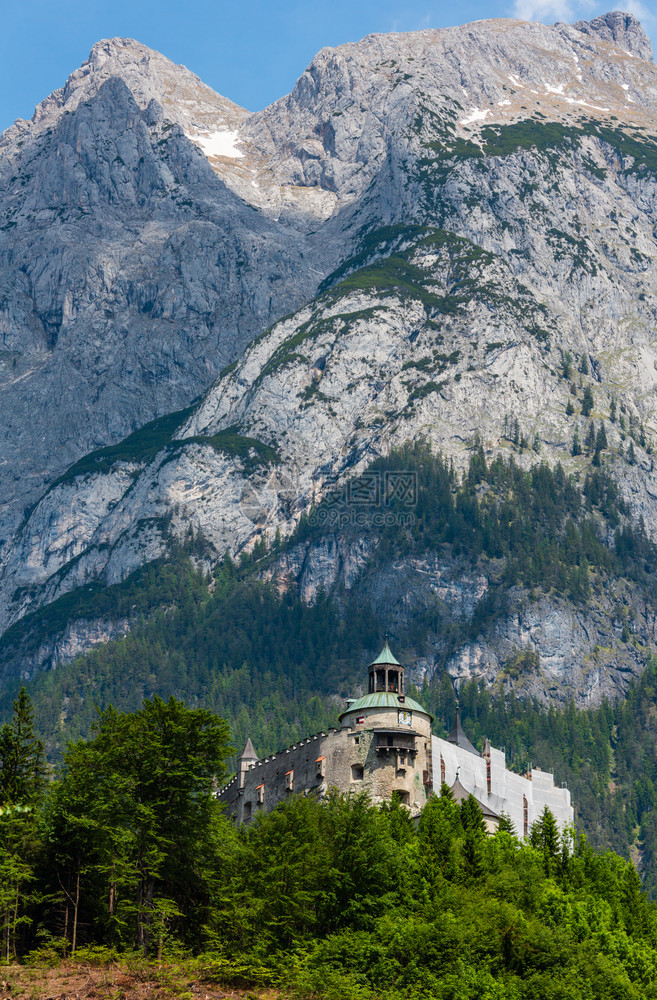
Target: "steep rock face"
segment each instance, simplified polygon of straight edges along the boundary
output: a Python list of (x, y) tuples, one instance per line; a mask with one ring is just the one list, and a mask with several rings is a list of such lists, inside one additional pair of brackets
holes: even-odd
[(282, 554), (266, 571), (266, 578), (275, 580), (283, 591), (292, 591), (311, 604), (321, 591), (343, 602), (354, 594), (399, 636), (423, 618), (440, 621), (438, 629), (428, 629), (428, 652), (415, 663), (409, 675), (418, 686), (431, 679), (438, 665), (443, 665), (458, 686), (471, 679), (547, 703), (561, 703), (573, 697), (580, 706), (595, 705), (626, 692), (632, 679), (641, 673), (647, 655), (657, 652), (657, 612), (637, 587), (620, 581), (597, 588), (589, 601), (577, 605), (555, 595), (533, 594), (518, 586), (510, 589), (499, 613), (482, 627), (472, 627), (478, 607), (495, 584), (493, 566), (475, 565), (444, 553), (427, 552), (423, 558), (397, 559), (384, 566), (371, 557), (378, 547), (376, 537), (355, 540), (340, 534), (298, 545)]
[(0, 413), (4, 429), (0, 474), (1, 511), (0, 538), (6, 539), (39, 489), (89, 449), (114, 442), (153, 417), (191, 402), (262, 327), (309, 298), (322, 274), (304, 263), (304, 234), (268, 219), (229, 190), (185, 131), (231, 128), (248, 114), (205, 87), (194, 75), (135, 42), (120, 39), (95, 45), (88, 62), (37, 109), (31, 122), (18, 122), (0, 139)]
[[(657, 74), (645, 35), (630, 16), (610, 15), (581, 26), (492, 21), (444, 31), (369, 37), (355, 45), (320, 52), (289, 97), (251, 118), (224, 108), (223, 133), (184, 116), (166, 132), (146, 92), (138, 100), (110, 75), (88, 108), (79, 101), (72, 116), (98, 115), (138, 136), (156, 129), (157, 151), (150, 191), (181, 175), (219, 193), (269, 246), (272, 232), (296, 232), (294, 252), (281, 248), (281, 260), (306, 277), (305, 293), (319, 277), (309, 259), (328, 271), (339, 250), (343, 259), (312, 300), (256, 338), (158, 448), (74, 468), (40, 497), (6, 548), (0, 587), (0, 619), (4, 628), (32, 609), (90, 581), (117, 582), (192, 529), (206, 538), (217, 558), (292, 531), (302, 514), (382, 454), (422, 438), (463, 468), (476, 435), (490, 454), (515, 454), (526, 467), (543, 457), (580, 476), (591, 459), (572, 446), (587, 439), (591, 420), (606, 423), (605, 463), (652, 534), (657, 534), (657, 483), (651, 453), (657, 434), (657, 286), (655, 275), (657, 208)], [(625, 684), (620, 674), (636, 670), (655, 638), (648, 610), (635, 646), (585, 669), (581, 664), (614, 635), (605, 607), (571, 615), (564, 604), (532, 605), (523, 599), (492, 634), (463, 646), (448, 667), (457, 675), (496, 676), (519, 644), (532, 643), (549, 666), (530, 689), (545, 696), (571, 692), (590, 702)], [(370, 552), (337, 540), (310, 551), (291, 550), (280, 564), (280, 579), (293, 578), (308, 601), (321, 588), (359, 583)], [(153, 281), (131, 286), (142, 310), (174, 323), (182, 294)], [(124, 169), (113, 158), (98, 187), (106, 206), (123, 197), (138, 205), (140, 194), (133, 181), (124, 190), (111, 172)], [(370, 586), (380, 608), (395, 606), (394, 587), (381, 577)], [(163, 194), (150, 212), (156, 220), (189, 208)], [(449, 606), (451, 589), (435, 568), (430, 592)], [(202, 314), (207, 270), (189, 277)], [(302, 218), (327, 221), (303, 242)], [(394, 570), (411, 588), (420, 571), (409, 565)], [(35, 345), (45, 338), (43, 319), (33, 320)], [(127, 106), (103, 117), (104, 101)], [(189, 240), (204, 239), (198, 219)], [(58, 102), (59, 128), (70, 128)], [(185, 267), (187, 243), (175, 259)], [(240, 270), (240, 295), (249, 282)]]
[(649, 40), (634, 17), (630, 14), (619, 11), (614, 11), (593, 19), (589, 22), (583, 21), (576, 22), (573, 26), (579, 32), (614, 43), (622, 48), (629, 54), (647, 60), (653, 60), (652, 47)]

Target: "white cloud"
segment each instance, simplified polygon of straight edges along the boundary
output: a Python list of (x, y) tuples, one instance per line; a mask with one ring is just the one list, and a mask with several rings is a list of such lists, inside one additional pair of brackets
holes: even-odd
[[(578, 19), (588, 18), (602, 12), (600, 5), (592, 0), (514, 0), (512, 8), (512, 16), (524, 20), (550, 22), (558, 21), (571, 22)], [(657, 23), (657, 18), (643, 0), (627, 0), (615, 7), (611, 4), (604, 8), (615, 9), (631, 13), (645, 25)]]
[(587, 0), (536, 0), (514, 0), (513, 9), (513, 16), (523, 20), (552, 22), (557, 21), (570, 22), (591, 12), (593, 4)]
[(568, 0), (515, 0), (513, 7), (513, 15), (517, 18), (530, 21), (558, 20), (565, 21), (571, 20), (573, 15), (573, 4)]

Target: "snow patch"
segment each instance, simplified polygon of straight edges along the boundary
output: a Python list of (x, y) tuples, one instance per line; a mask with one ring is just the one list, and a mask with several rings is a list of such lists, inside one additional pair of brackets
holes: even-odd
[(524, 85), (518, 80), (516, 76), (512, 74), (508, 76), (508, 78), (512, 83), (515, 86), (524, 89)]
[(507, 106), (511, 105), (511, 101), (507, 99), (499, 102), (498, 101), (498, 106), (501, 107)]
[(546, 89), (546, 94), (553, 94), (563, 96), (563, 93), (565, 85), (564, 83), (559, 84), (555, 87), (552, 86), (546, 83), (545, 85)]
[(483, 121), (487, 116), (490, 113), (488, 109), (484, 110), (480, 110), (473, 107), (469, 116), (458, 123), (461, 125), (468, 125), (478, 121)]
[(620, 85), (624, 91), (628, 91), (629, 89), (629, 85), (628, 85), (625, 83), (624, 83)]
[(206, 132), (187, 136), (201, 148), (205, 155), (209, 158), (220, 156), (230, 158), (242, 158), (244, 154), (236, 148), (236, 144), (239, 140), (237, 131), (217, 131), (215, 132)]
[(604, 112), (610, 111), (610, 108), (606, 107), (595, 106), (580, 99), (576, 99), (565, 97), (567, 103), (581, 106)]

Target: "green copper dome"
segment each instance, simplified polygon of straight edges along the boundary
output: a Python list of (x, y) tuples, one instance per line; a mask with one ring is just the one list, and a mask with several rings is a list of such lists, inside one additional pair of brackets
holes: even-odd
[(407, 696), (401, 701), (398, 695), (390, 692), (379, 692), (366, 695), (350, 704), (346, 710), (340, 716), (340, 721), (346, 714), (357, 713), (366, 709), (381, 708), (392, 708), (396, 709), (422, 713), (432, 719), (433, 717), (417, 702), (413, 699)]
[(384, 646), (377, 657), (369, 666), (385, 665), (402, 666), (391, 652), (387, 639), (386, 640)]

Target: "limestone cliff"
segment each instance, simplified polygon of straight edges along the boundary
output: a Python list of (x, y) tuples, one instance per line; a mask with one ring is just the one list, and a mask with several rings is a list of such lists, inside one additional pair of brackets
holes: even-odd
[[(0, 170), (18, 162), (15, 215), (7, 216), (13, 261), (35, 241), (36, 196), (53, 177), (43, 231), (44, 277), (14, 267), (6, 300), (23, 339), (4, 392), (11, 443), (4, 468), (10, 476), (20, 450), (46, 480), (62, 467), (44, 464), (56, 441), (69, 457), (117, 437), (145, 416), (186, 403), (227, 357), (236, 358), (152, 448), (150, 434), (89, 456), (49, 485), (6, 540), (0, 584), (0, 618), (5, 628), (39, 605), (91, 581), (116, 582), (192, 529), (203, 534), (216, 558), (293, 531), (302, 514), (378, 456), (422, 438), (463, 468), (477, 435), (489, 454), (516, 452), (513, 439), (527, 442), (518, 460), (529, 466), (541, 457), (579, 476), (591, 460), (572, 445), (605, 422), (604, 464), (619, 482), (632, 511), (657, 536), (657, 483), (651, 455), (657, 436), (657, 246), (657, 72), (646, 37), (633, 17), (616, 13), (572, 26), (497, 20), (437, 31), (375, 36), (318, 54), (289, 96), (250, 116), (136, 43), (104, 43), (61, 93), (5, 136)], [(456, 652), (449, 668), (456, 675), (475, 673), (493, 681), (515, 647), (529, 643), (539, 648), (545, 672), (527, 688), (552, 698), (569, 691), (590, 702), (621, 688), (654, 644), (654, 617), (638, 594), (640, 649), (622, 650), (605, 606), (576, 613), (558, 601), (516, 595), (505, 623)], [(317, 577), (351, 586), (367, 564), (367, 552), (336, 539), (331, 547), (305, 554), (303, 572), (293, 550), (279, 566), (310, 600)], [(63, 384), (81, 386), (53, 420), (39, 417), (34, 393), (61, 392)], [(51, 242), (73, 215), (89, 222), (87, 249)], [(440, 588), (451, 567), (432, 563), (428, 586)], [(107, 249), (123, 239), (129, 215), (134, 239), (126, 253)], [(287, 308), (294, 309), (240, 351), (248, 337)], [(455, 601), (465, 602), (485, 582), (473, 579)], [(54, 174), (53, 162), (71, 156), (66, 174)], [(394, 587), (381, 610), (399, 600)], [(401, 567), (415, 581), (418, 566)]]

